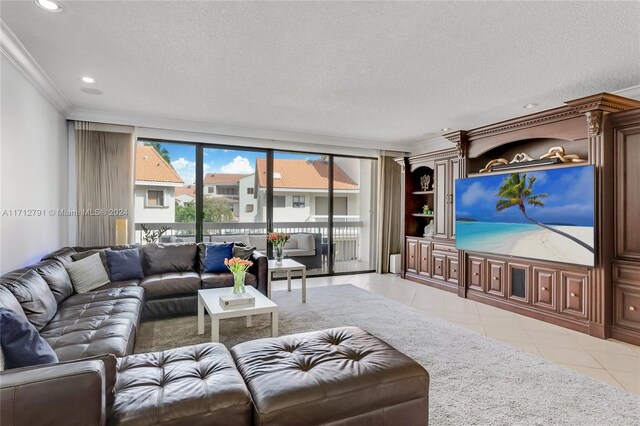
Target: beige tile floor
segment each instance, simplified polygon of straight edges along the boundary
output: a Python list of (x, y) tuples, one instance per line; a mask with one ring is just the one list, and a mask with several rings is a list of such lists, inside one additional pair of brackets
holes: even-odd
[[(408, 305), (427, 313), (490, 338), (495, 339), (536, 356), (635, 394), (640, 395), (640, 347), (611, 339), (605, 341), (577, 332), (487, 305), (461, 298), (454, 294), (404, 280), (395, 275), (360, 274), (328, 277), (308, 278), (307, 287), (345, 284), (349, 283)], [(274, 281), (274, 289), (286, 289), (286, 281)], [(300, 279), (295, 279), (292, 284), (294, 288), (300, 288)]]

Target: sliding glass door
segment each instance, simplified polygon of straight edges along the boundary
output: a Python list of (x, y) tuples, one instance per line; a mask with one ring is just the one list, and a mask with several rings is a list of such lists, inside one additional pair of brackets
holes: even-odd
[(270, 252), (266, 239), (267, 232), (283, 232), (292, 235), (284, 250), (285, 256), (306, 265), (309, 275), (371, 271), (375, 269), (376, 249), (376, 225), (377, 159), (293, 152), (225, 147), (206, 144), (184, 143), (150, 140), (140, 140), (136, 149), (135, 215), (137, 243), (157, 242), (162, 243), (240, 241), (266, 254)]
[(345, 157), (333, 156), (333, 204), (332, 237), (333, 250), (333, 271), (337, 273), (357, 272), (375, 270), (377, 235), (376, 229), (377, 221), (376, 209), (377, 203), (377, 160), (351, 157)]

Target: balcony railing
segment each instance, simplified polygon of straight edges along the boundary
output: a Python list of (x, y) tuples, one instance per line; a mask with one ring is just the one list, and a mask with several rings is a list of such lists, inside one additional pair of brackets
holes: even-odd
[[(360, 238), (363, 225), (362, 221), (336, 221), (333, 225), (334, 258), (336, 262), (360, 260)], [(248, 234), (266, 234), (267, 224), (264, 222), (260, 223), (246, 222), (228, 222), (224, 223), (210, 222), (203, 222), (203, 242), (211, 242), (213, 237), (228, 235)], [(328, 221), (319, 221), (317, 222), (274, 222), (274, 232), (321, 234), (323, 244), (328, 242)], [(157, 231), (164, 227), (170, 228), (163, 235), (162, 240), (166, 241), (167, 237), (175, 236), (177, 241), (186, 242), (195, 242), (195, 223), (145, 223), (146, 228), (152, 231)], [(140, 223), (135, 224), (135, 241), (140, 244), (145, 244), (143, 231)]]

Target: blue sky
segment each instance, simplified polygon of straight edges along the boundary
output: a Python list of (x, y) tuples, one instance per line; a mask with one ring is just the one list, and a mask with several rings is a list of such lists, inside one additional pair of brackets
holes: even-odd
[[(254, 173), (256, 158), (266, 158), (266, 153), (262, 152), (208, 148), (204, 148), (204, 173), (240, 173), (249, 174)], [(195, 146), (184, 144), (161, 143), (162, 146), (168, 150), (171, 161), (171, 164), (182, 178), (186, 184), (195, 183)], [(274, 154), (276, 159), (319, 159), (321, 155), (311, 154), (297, 154), (277, 152)]]
[[(544, 223), (555, 223), (572, 224), (578, 226), (593, 226), (594, 214), (593, 166), (580, 166), (579, 167), (561, 168), (527, 173), (527, 178), (534, 175), (537, 179), (533, 186), (534, 194), (545, 193), (550, 195), (542, 199), (544, 207), (526, 205), (526, 211), (529, 217)], [(491, 175), (456, 180), (456, 218), (471, 218), (484, 222), (505, 222), (528, 223), (517, 206), (498, 212), (495, 207), (498, 199), (497, 194), (499, 188), (507, 174)]]

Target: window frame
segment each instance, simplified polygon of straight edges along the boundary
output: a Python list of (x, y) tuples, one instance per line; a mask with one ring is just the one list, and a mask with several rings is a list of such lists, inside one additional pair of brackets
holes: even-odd
[[(145, 192), (145, 208), (156, 209), (164, 208), (168, 208), (167, 201), (167, 194), (166, 189), (162, 188), (164, 189), (146, 189)], [(150, 191), (162, 193), (162, 204), (160, 205), (150, 205), (149, 202), (149, 192), (152, 192)]]
[[(302, 195), (298, 195), (296, 196), (292, 196), (292, 208), (306, 208), (306, 196)], [(302, 201), (299, 200), (302, 199)]]

